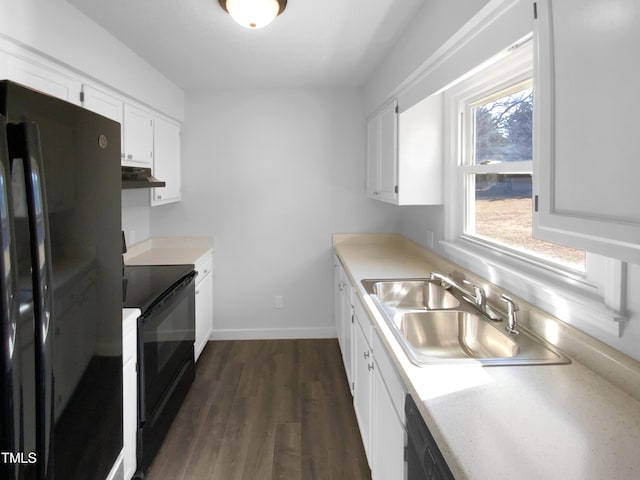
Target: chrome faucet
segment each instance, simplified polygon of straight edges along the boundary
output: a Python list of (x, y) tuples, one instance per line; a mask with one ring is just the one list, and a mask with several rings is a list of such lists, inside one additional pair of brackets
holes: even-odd
[(514, 334), (518, 334), (517, 325), (517, 318), (516, 313), (519, 309), (518, 305), (510, 297), (505, 294), (502, 294), (501, 297), (503, 301), (507, 304), (507, 325), (505, 328), (508, 332)]
[(449, 276), (448, 276), (433, 272), (430, 272), (430, 280), (439, 280), (442, 287), (446, 289), (454, 288), (464, 295), (473, 299), (475, 304), (475, 298), (473, 294), (468, 291), (464, 288), (458, 283)]
[(484, 311), (486, 307), (486, 295), (484, 289), (477, 285), (463, 278), (463, 283), (468, 286), (472, 288), (473, 292), (473, 299), (477, 307)]
[(473, 291), (473, 293), (467, 290), (450, 277), (437, 273), (433, 272), (429, 275), (431, 280), (438, 280), (443, 288), (447, 289), (454, 288), (461, 293), (464, 299), (468, 301), (471, 305), (482, 313), (492, 321), (501, 321), (502, 317), (490, 306), (486, 302), (486, 293), (483, 288), (463, 278), (463, 284), (470, 287)]

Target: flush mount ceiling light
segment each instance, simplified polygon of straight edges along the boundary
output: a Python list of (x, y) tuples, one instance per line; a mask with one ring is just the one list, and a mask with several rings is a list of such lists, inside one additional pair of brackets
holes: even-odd
[(287, 4), (287, 0), (219, 0), (221, 7), (230, 14), (235, 21), (246, 28), (255, 29), (261, 28), (272, 22), (275, 17), (282, 13), (285, 9)]

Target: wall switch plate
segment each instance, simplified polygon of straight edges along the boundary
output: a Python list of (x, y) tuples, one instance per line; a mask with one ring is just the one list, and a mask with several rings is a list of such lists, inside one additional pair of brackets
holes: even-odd
[(283, 296), (276, 296), (275, 299), (275, 308), (278, 309), (282, 309), (283, 307)]

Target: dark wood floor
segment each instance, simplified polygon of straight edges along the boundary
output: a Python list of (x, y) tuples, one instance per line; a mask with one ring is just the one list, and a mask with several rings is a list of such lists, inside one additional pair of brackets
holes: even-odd
[(371, 478), (360, 438), (337, 341), (336, 339), (314, 340), (223, 341), (209, 342), (197, 364), (196, 379), (147, 476), (147, 480), (185, 479), (194, 480), (267, 480), (272, 479), (295, 480), (354, 480)]

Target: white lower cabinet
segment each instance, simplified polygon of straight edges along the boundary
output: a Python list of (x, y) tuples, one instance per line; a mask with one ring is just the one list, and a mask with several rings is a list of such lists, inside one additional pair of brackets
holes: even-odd
[(123, 468), (125, 480), (130, 480), (136, 472), (136, 445), (137, 423), (137, 319), (140, 314), (139, 310), (127, 309), (123, 311), (123, 452)]
[(368, 340), (368, 336), (365, 330), (372, 330), (368, 318), (360, 319), (356, 313), (356, 321), (354, 331), (354, 392), (353, 401), (355, 414), (358, 422), (365, 452), (370, 467), (372, 467), (371, 442), (372, 399), (372, 393), (374, 362), (372, 352)]
[(336, 330), (340, 348), (341, 349), (345, 372), (350, 390), (352, 394), (354, 386), (353, 377), (353, 351), (354, 321), (353, 306), (352, 302), (353, 298), (353, 290), (338, 258), (336, 256), (334, 260), (335, 298)]
[(197, 361), (211, 335), (213, 324), (213, 275), (212, 271), (213, 265), (213, 257), (211, 252), (209, 252), (200, 258), (196, 264), (196, 269), (198, 272), (196, 279), (196, 301), (195, 324), (195, 336), (194, 355), (195, 361)]
[(343, 320), (342, 324), (343, 352), (343, 359), (346, 375), (352, 395), (354, 391), (354, 342), (355, 326), (353, 308), (351, 302), (352, 290), (347, 281), (342, 292), (342, 314)]
[(403, 401), (406, 393), (396, 373), (386, 374), (380, 355), (386, 355), (384, 351), (376, 350), (373, 374), (372, 389), (371, 434), (370, 460), (373, 480), (404, 479), (405, 464), (404, 455), (405, 431), (404, 410), (402, 406), (397, 410), (398, 405), (394, 400), (399, 398)]
[[(350, 383), (352, 388), (354, 409), (367, 459), (372, 472), (372, 480), (404, 480), (405, 474), (404, 448), (406, 427), (404, 417), (404, 401), (407, 391), (389, 356), (386, 349), (353, 287), (349, 282), (342, 266), (337, 258), (334, 267), (338, 270), (335, 275), (336, 326), (346, 369), (348, 364), (353, 368)], [(354, 323), (344, 321), (344, 304), (352, 308)], [(350, 325), (352, 334), (348, 341), (341, 334), (341, 325)], [(345, 291), (353, 292), (353, 297), (347, 303)], [(347, 372), (348, 379), (351, 373)]]

